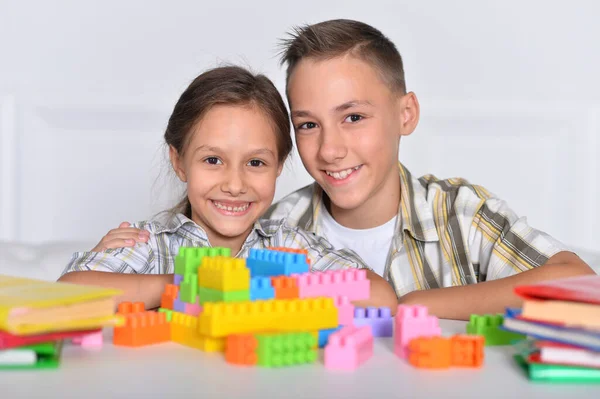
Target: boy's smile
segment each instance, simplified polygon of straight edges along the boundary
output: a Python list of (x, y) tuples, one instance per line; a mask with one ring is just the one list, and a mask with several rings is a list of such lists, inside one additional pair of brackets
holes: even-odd
[[(338, 222), (348, 227), (360, 228), (373, 227), (355, 224), (364, 222), (375, 225), (384, 223), (397, 214), (399, 197), (398, 152), (400, 137), (411, 133), (416, 124), (415, 109), (419, 107), (413, 94), (403, 95), (390, 90), (375, 68), (355, 56), (348, 54), (328, 59), (303, 59), (295, 67), (289, 78), (287, 89), (297, 146), (305, 168), (324, 190), (331, 201), (331, 211)], [(361, 218), (353, 217), (360, 212)]]

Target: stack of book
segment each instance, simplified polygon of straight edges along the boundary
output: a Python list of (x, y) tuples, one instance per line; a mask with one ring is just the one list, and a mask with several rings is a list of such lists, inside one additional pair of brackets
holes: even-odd
[(121, 318), (115, 315), (115, 298), (122, 293), (117, 290), (96, 287), (46, 281), (0, 275), (0, 369), (23, 369), (58, 368), (64, 339), (80, 339), (101, 333), (102, 327), (119, 324)]
[(567, 382), (600, 382), (600, 275), (588, 275), (543, 282), (530, 285), (516, 287), (515, 293), (524, 299), (522, 309), (507, 309), (502, 327), (507, 330), (524, 334), (532, 338), (514, 357), (527, 372), (530, 379), (536, 381)]

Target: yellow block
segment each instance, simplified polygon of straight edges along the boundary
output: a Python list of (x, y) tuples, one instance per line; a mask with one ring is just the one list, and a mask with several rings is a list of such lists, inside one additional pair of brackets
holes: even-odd
[(199, 318), (199, 329), (201, 336), (224, 337), (231, 334), (247, 333), (268, 331), (275, 332), (291, 331), (298, 332), (312, 331), (338, 327), (338, 311), (332, 298), (319, 297), (321, 298), (285, 299), (278, 299), (225, 303), (208, 303), (204, 305), (203, 311)]
[(173, 312), (171, 322), (171, 341), (193, 348), (208, 352), (224, 352), (225, 348), (225, 338), (218, 338), (203, 336), (198, 332), (198, 317), (178, 312)]
[(200, 287), (223, 291), (232, 291), (249, 290), (250, 286), (250, 271), (246, 266), (245, 260), (229, 257), (204, 257), (201, 265), (198, 270), (198, 282)]

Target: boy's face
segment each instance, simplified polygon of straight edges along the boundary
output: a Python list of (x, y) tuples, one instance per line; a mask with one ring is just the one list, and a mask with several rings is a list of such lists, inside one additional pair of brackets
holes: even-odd
[(353, 210), (365, 206), (375, 206), (388, 198), (391, 190), (399, 190), (397, 163), (400, 136), (412, 133), (418, 121), (418, 104), (413, 93), (402, 96), (388, 88), (376, 70), (367, 63), (353, 56), (346, 55), (327, 60), (305, 59), (299, 62), (290, 76), (287, 89), (298, 150), (305, 168), (326, 192), (333, 205), (345, 210)]
[(187, 183), (187, 189), (192, 211), (192, 219), (206, 231), (213, 245), (228, 246), (227, 242), (239, 241), (243, 242), (251, 230), (255, 222), (271, 205), (275, 191), (276, 178), (280, 174), (282, 167), (278, 161), (277, 137), (272, 125), (263, 112), (252, 106), (240, 106), (218, 105), (212, 107), (193, 129), (192, 136), (182, 157), (171, 147), (170, 154), (175, 171), (181, 180)]

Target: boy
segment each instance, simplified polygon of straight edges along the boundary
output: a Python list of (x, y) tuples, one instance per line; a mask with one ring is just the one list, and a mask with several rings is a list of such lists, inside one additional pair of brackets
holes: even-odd
[[(332, 20), (297, 29), (289, 40), (284, 41), (282, 63), (287, 65), (286, 90), (299, 153), (303, 164), (316, 182), (289, 195), (271, 207), (265, 216), (274, 219), (286, 218), (288, 224), (301, 227), (325, 237), (337, 248), (351, 248), (393, 286), (401, 304), (421, 304), (427, 306), (431, 314), (450, 319), (468, 319), (471, 314), (502, 312), (506, 306), (519, 306), (519, 300), (512, 294), (515, 285), (594, 272), (564, 245), (546, 234), (529, 226), (502, 201), (483, 188), (459, 179), (439, 180), (429, 175), (416, 179), (398, 160), (400, 138), (413, 133), (419, 120), (419, 104), (415, 94), (406, 91), (402, 60), (395, 46), (378, 30), (361, 22), (346, 20)], [(119, 238), (134, 239), (139, 232), (133, 228), (110, 232), (98, 246), (130, 245)]]

